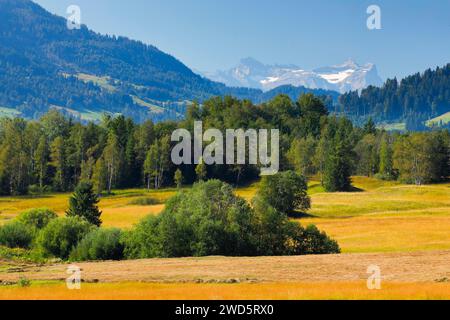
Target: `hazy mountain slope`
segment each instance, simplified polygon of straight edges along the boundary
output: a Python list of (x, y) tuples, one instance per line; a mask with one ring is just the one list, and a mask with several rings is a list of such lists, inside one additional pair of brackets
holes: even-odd
[(104, 112), (123, 113), (139, 121), (148, 118), (159, 120), (182, 117), (188, 101), (197, 100), (201, 101), (212, 96), (228, 94), (257, 101), (262, 101), (264, 93), (258, 89), (226, 87), (223, 83), (214, 82), (196, 74), (181, 62), (153, 46), (121, 37), (109, 37), (90, 31), (85, 25), (79, 30), (69, 30), (65, 19), (51, 14), (38, 5), (28, 0), (0, 0), (0, 88), (0, 107), (6, 108), (4, 112), (15, 114), (14, 110), (18, 110), (25, 117), (38, 117), (51, 108), (57, 108), (72, 115), (86, 119), (92, 119)]

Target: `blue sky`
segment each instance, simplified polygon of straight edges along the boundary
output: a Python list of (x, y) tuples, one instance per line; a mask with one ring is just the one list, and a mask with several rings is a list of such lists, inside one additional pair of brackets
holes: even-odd
[[(306, 69), (340, 63), (351, 57), (360, 63), (371, 62), (376, 63), (382, 77), (403, 77), (416, 72), (450, 63), (450, 0), (389, 0), (385, 1), (375, 0), (317, 0), (311, 1), (291, 0), (83, 0), (35, 0), (48, 10), (59, 15), (66, 16), (66, 8), (73, 4), (80, 6), (82, 13), (82, 22), (97, 32), (127, 36), (156, 46), (160, 49), (173, 55), (195, 70), (210, 71), (229, 68), (245, 57), (252, 57), (265, 63), (294, 64)], [(368, 30), (366, 23), (368, 16), (365, 9), (372, 4), (380, 5), (382, 16), (382, 30)]]

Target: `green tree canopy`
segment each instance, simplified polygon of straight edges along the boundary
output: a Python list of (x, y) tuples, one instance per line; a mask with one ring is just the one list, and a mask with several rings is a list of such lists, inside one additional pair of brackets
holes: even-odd
[(99, 209), (97, 205), (99, 201), (97, 195), (94, 193), (92, 184), (85, 182), (81, 182), (77, 187), (71, 198), (69, 200), (69, 208), (65, 214), (69, 217), (73, 217), (78, 216), (83, 218), (90, 223), (97, 226), (101, 226), (101, 221), (100, 217), (102, 212)]

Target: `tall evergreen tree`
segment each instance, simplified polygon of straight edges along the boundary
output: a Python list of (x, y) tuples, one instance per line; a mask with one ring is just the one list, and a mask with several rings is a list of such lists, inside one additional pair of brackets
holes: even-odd
[(72, 217), (79, 216), (85, 219), (90, 223), (99, 227), (102, 223), (100, 217), (102, 213), (99, 209), (97, 205), (99, 201), (97, 195), (94, 193), (92, 184), (85, 182), (81, 182), (76, 188), (72, 196), (69, 200), (69, 208), (66, 213), (67, 217)]

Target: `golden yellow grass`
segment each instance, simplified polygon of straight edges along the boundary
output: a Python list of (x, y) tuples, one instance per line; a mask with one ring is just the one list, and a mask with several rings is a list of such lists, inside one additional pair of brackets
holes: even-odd
[[(0, 299), (450, 299), (450, 184), (423, 186), (409, 186), (362, 177), (353, 177), (353, 183), (362, 192), (344, 193), (324, 193), (317, 179), (310, 181), (310, 192), (313, 204), (308, 216), (297, 221), (304, 225), (312, 223), (337, 239), (345, 254), (330, 256), (293, 257), (227, 258), (220, 257), (177, 259), (161, 259), (134, 261), (87, 263), (81, 264), (86, 281), (100, 281), (100, 283), (83, 283), (80, 291), (67, 290), (60, 280), (66, 277), (65, 269), (67, 265), (38, 266), (32, 265), (19, 266), (23, 272), (9, 274), (8, 269), (18, 267), (0, 260), (0, 280), (17, 282), (21, 276), (34, 280), (30, 288), (8, 286), (0, 288)], [(119, 191), (113, 196), (101, 199), (100, 204), (104, 225), (110, 227), (129, 228), (147, 214), (159, 214), (165, 205), (138, 206), (129, 204), (135, 199), (149, 196), (163, 202), (175, 193), (174, 189), (149, 192), (135, 189)], [(0, 224), (25, 210), (36, 207), (49, 207), (62, 215), (67, 208), (69, 194), (57, 194), (42, 198), (10, 197), (0, 198)], [(369, 264), (381, 265), (383, 277), (383, 290), (368, 291), (364, 280), (367, 276), (366, 269)], [(250, 201), (259, 186), (254, 185), (236, 190), (237, 194)], [(231, 280), (241, 282), (234, 284), (226, 284)]]
[[(168, 259), (153, 259), (130, 261), (87, 263), (76, 263), (81, 269), (83, 282), (79, 291), (68, 290), (63, 281), (66, 277), (67, 264), (43, 265), (23, 265), (10, 263), (4, 268), (0, 269), (0, 280), (4, 283), (14, 283), (23, 277), (32, 281), (32, 287), (21, 288), (16, 285), (0, 287), (0, 299), (194, 299), (450, 299), (450, 251), (427, 251), (412, 253), (365, 254), (320, 255), (314, 256), (237, 258), (219, 257)], [(381, 268), (382, 290), (372, 290), (367, 289), (367, 268), (371, 265), (377, 265)], [(14, 268), (15, 272), (10, 272)]]
[[(164, 206), (159, 204), (146, 206), (130, 205), (133, 200), (145, 197), (150, 197), (162, 203), (175, 194), (176, 190), (172, 189), (168, 189), (159, 191), (148, 191), (140, 189), (132, 189), (130, 190), (115, 191), (115, 195), (101, 198), (99, 206), (102, 211), (102, 217), (103, 225), (107, 227), (129, 228), (146, 216), (152, 214), (159, 214), (162, 210)], [(32, 208), (40, 208), (45, 207), (53, 210), (63, 216), (68, 207), (69, 196), (72, 194), (66, 193), (64, 194), (53, 194), (40, 197), (0, 197), (0, 224), (12, 219), (22, 212)]]
[(68, 290), (64, 283), (36, 284), (28, 288), (12, 287), (0, 289), (0, 299), (5, 300), (11, 299), (34, 300), (144, 300), (254, 300), (348, 300), (354, 299), (373, 300), (393, 299), (397, 300), (408, 299), (424, 300), (429, 299), (441, 299), (446, 300), (450, 298), (450, 283), (384, 283), (381, 290), (368, 290), (365, 282), (334, 282), (312, 283), (304, 282), (302, 283), (238, 284), (194, 284), (190, 283), (180, 284), (124, 283), (81, 284), (81, 290)]
[[(297, 220), (304, 225), (314, 224), (338, 240), (343, 252), (399, 252), (423, 250), (446, 250), (450, 248), (450, 184), (442, 184), (426, 186), (414, 186), (402, 185), (396, 182), (387, 182), (365, 177), (353, 177), (353, 185), (362, 192), (342, 193), (325, 193), (316, 178), (309, 182), (313, 208), (308, 212), (310, 217)], [(149, 196), (156, 199), (162, 203), (176, 193), (174, 189), (147, 192), (141, 189), (116, 191), (114, 196), (102, 198), (99, 205), (103, 212), (102, 219), (105, 227), (129, 228), (147, 215), (161, 213), (164, 205), (138, 206), (129, 204), (135, 199)], [(69, 194), (55, 194), (40, 198), (20, 197), (0, 197), (0, 224), (14, 217), (22, 211), (37, 207), (48, 207), (62, 215), (67, 208)], [(247, 200), (251, 200), (258, 188), (258, 183), (248, 187), (236, 189), (236, 193)]]

